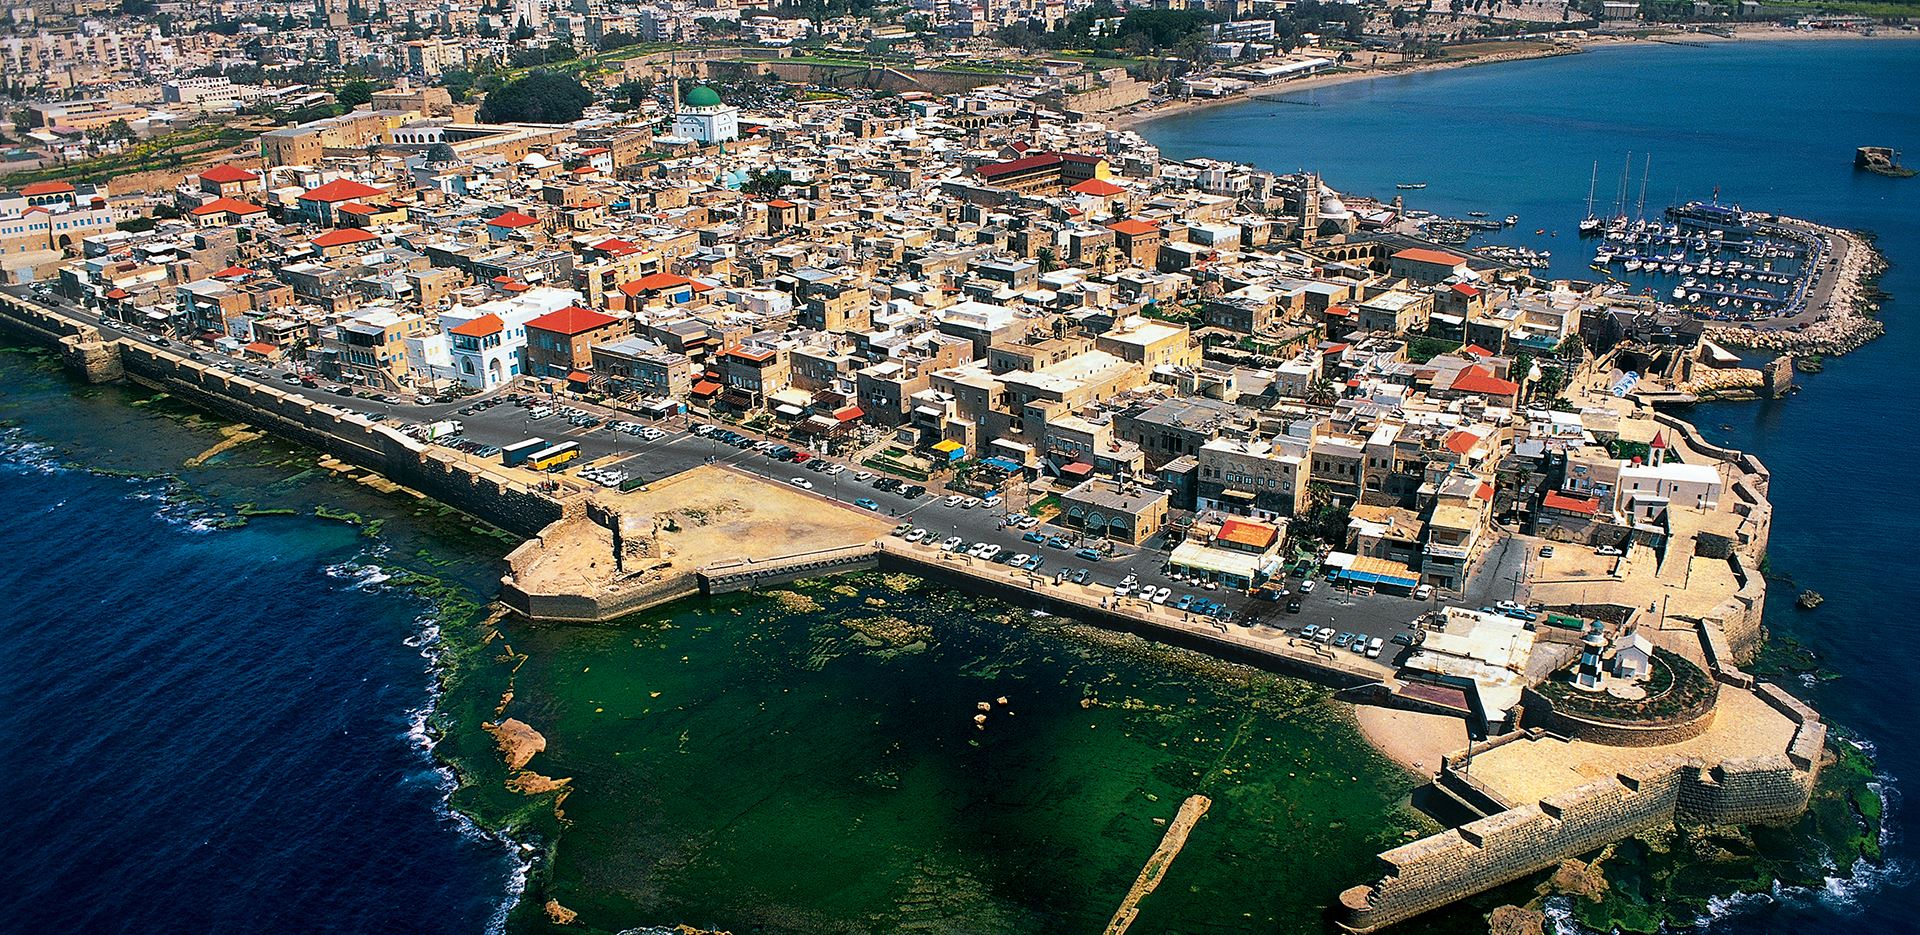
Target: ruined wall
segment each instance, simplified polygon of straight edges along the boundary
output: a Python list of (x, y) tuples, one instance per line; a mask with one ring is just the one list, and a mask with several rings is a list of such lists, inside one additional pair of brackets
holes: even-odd
[(1557, 794), (1382, 853), (1380, 877), (1372, 883), (1352, 887), (1341, 894), (1343, 928), (1356, 932), (1371, 932), (1583, 854), (1630, 835), (1680, 821), (1714, 824), (1779, 821), (1797, 816), (1806, 808), (1819, 767), (1826, 732), (1816, 713), (1772, 685), (1763, 685), (1758, 695), (1799, 724), (1788, 752), (1724, 761), (1710, 767), (1698, 759), (1668, 756)]

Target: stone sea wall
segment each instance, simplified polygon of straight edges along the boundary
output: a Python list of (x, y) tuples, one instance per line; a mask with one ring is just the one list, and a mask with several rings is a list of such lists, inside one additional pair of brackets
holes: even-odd
[(220, 372), (180, 354), (102, 335), (96, 326), (24, 300), (0, 296), (0, 330), (57, 347), (68, 365), (94, 383), (124, 378), (173, 395), (199, 407), (313, 447), (512, 532), (530, 536), (562, 517), (562, 502), (532, 488), (495, 464), (472, 460), (461, 452), (422, 443), (392, 428), (307, 396), (245, 377)]
[(1341, 894), (1342, 928), (1368, 933), (1511, 881), (1631, 835), (1679, 821), (1716, 825), (1789, 820), (1804, 811), (1817, 776), (1826, 732), (1816, 713), (1774, 686), (1763, 685), (1759, 696), (1799, 725), (1789, 749), (1782, 753), (1726, 760), (1710, 765), (1699, 759), (1671, 755), (1622, 770), (1616, 775), (1548, 796), (1380, 854), (1381, 874), (1374, 882), (1350, 888)]

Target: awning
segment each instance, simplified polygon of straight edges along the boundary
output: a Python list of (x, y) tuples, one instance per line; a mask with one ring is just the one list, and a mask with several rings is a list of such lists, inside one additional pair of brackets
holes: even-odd
[(720, 383), (709, 381), (699, 381), (694, 384), (691, 391), (694, 396), (705, 397), (711, 396), (719, 391), (721, 387)]
[(808, 434), (822, 434), (833, 432), (841, 425), (832, 418), (816, 415), (809, 417), (795, 427), (796, 431)]
[(950, 454), (963, 448), (960, 443), (950, 440), (944, 440), (932, 446), (934, 451)]
[(570, 372), (567, 377), (568, 382), (573, 383), (590, 383), (593, 378), (592, 374), (584, 371), (575, 370)]
[(983, 459), (981, 463), (985, 466), (991, 467), (1009, 473), (1015, 473), (1021, 471), (1021, 465), (1007, 458), (995, 456)]
[(849, 406), (835, 411), (833, 415), (834, 419), (840, 421), (851, 421), (859, 419), (864, 416), (864, 411), (858, 406)]
[(804, 410), (800, 407), (787, 404), (782, 404), (775, 407), (774, 411), (781, 415), (792, 417), (797, 417), (803, 414)]
[(247, 351), (260, 356), (268, 356), (273, 354), (278, 350), (276, 346), (272, 344), (264, 342), (254, 342), (246, 345), (244, 349)]
[(1080, 476), (1091, 474), (1093, 470), (1093, 466), (1085, 462), (1074, 462), (1063, 466), (1060, 470), (1061, 474)]

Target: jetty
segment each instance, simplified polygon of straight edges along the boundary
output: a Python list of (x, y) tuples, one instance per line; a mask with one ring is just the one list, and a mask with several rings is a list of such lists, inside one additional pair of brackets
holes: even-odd
[(1140, 901), (1157, 888), (1174, 859), (1178, 856), (1193, 828), (1210, 808), (1211, 798), (1196, 793), (1184, 801), (1159, 844), (1142, 869), (1113, 918), (1105, 928), (1105, 935), (1124, 935), (1138, 915)]

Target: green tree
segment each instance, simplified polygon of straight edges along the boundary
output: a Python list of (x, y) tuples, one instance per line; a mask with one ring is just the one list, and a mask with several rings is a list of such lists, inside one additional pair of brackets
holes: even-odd
[(1058, 261), (1055, 251), (1049, 247), (1044, 247), (1037, 252), (1036, 258), (1041, 274), (1050, 273), (1058, 269)]
[(486, 97), (479, 110), (479, 119), (489, 122), (569, 123), (578, 119), (593, 99), (592, 93), (571, 77), (553, 72), (537, 71), (506, 84)]
[(764, 171), (756, 169), (750, 171), (749, 178), (742, 184), (741, 191), (751, 195), (768, 196), (776, 195), (787, 186), (793, 184), (791, 173), (783, 169)]
[(335, 93), (336, 100), (350, 109), (370, 102), (372, 95), (377, 89), (373, 83), (365, 80), (354, 80), (344, 83)]
[(464, 69), (450, 69), (440, 74), (440, 85), (447, 90), (455, 102), (465, 102), (474, 86), (476, 75), (471, 71)]

